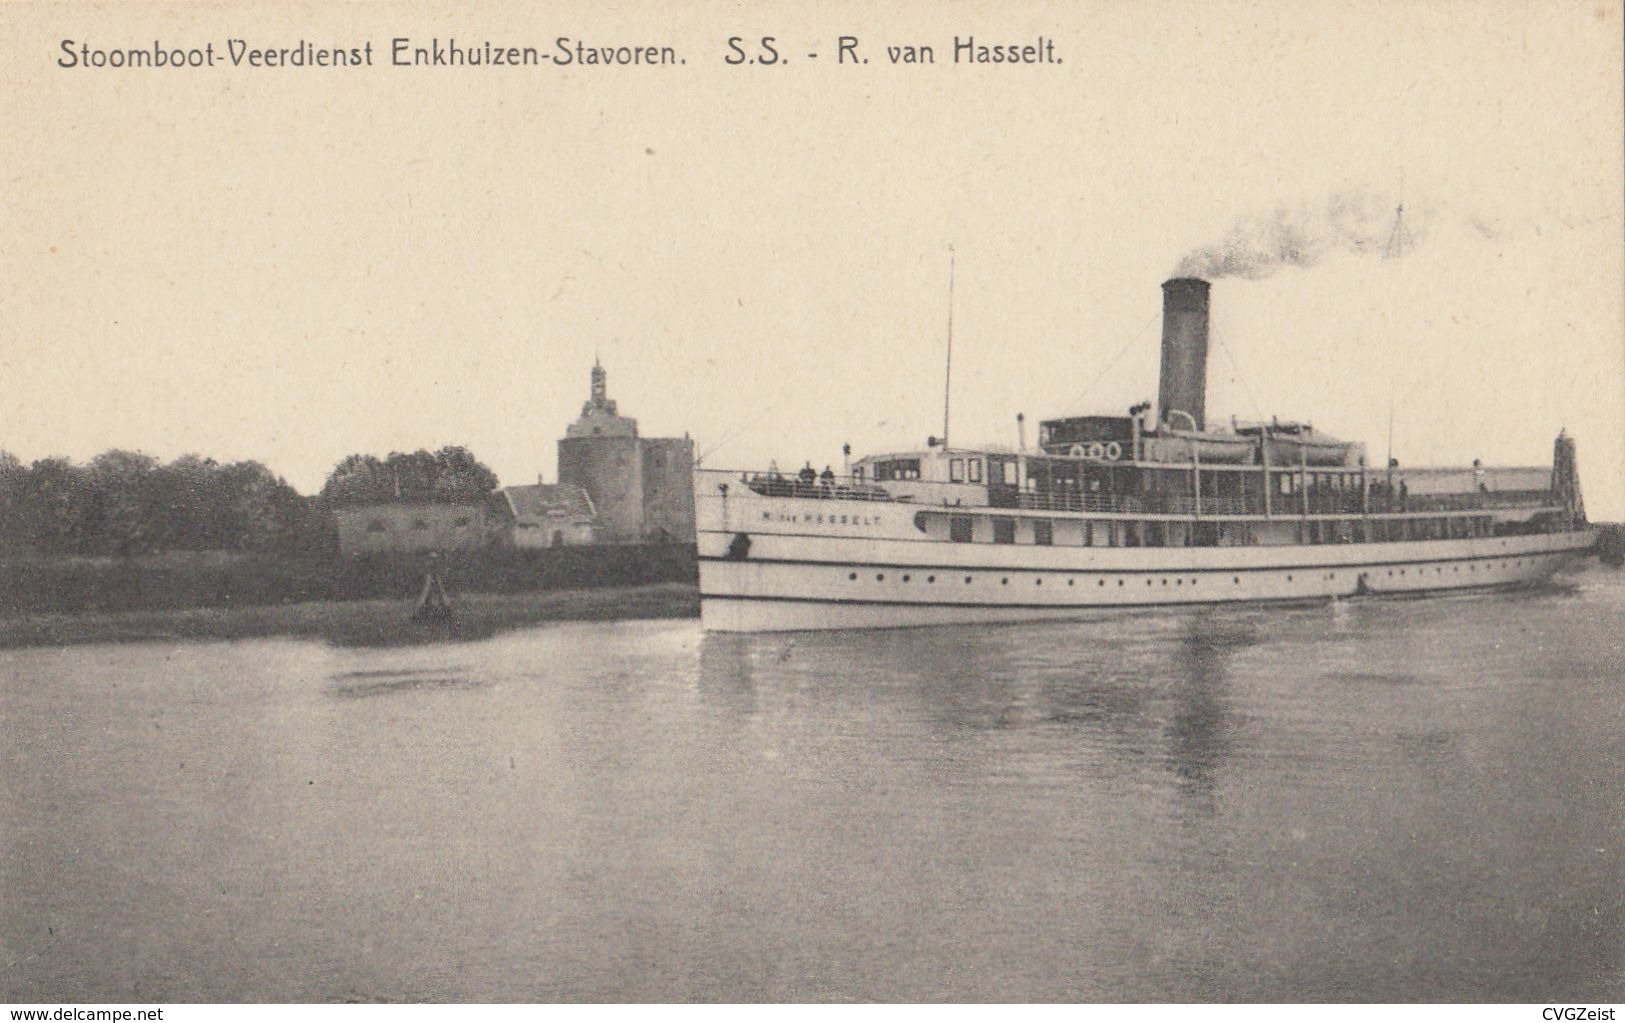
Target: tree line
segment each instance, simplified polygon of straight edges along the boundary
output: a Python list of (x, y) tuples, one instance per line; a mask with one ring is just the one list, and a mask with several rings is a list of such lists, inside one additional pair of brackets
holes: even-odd
[(353, 454), (342, 460), (329, 475), (321, 492), (321, 498), (333, 507), (397, 502), (418, 503), (470, 503), (482, 501), (499, 484), (496, 475), (462, 446), (446, 446), (432, 453), (422, 449), (411, 453), (391, 452), (384, 460), (371, 455)]
[(139, 452), (111, 449), (82, 464), (57, 456), (27, 464), (0, 450), (0, 554), (126, 556), (181, 550), (313, 555), (331, 553), (336, 546), (331, 509), (347, 505), (394, 502), (459, 502), (481, 500), (498, 484), (495, 475), (463, 447), (445, 447), (436, 452), (392, 453), (384, 458), (351, 454), (334, 467), (318, 497), (305, 497), (257, 460), (223, 463), (190, 453), (167, 463)]

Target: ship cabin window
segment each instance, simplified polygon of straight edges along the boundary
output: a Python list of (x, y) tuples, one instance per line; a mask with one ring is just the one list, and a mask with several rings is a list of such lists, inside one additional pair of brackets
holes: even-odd
[(891, 480), (898, 481), (916, 480), (920, 479), (920, 459), (898, 459), (893, 461), (878, 462), (874, 464), (874, 478), (876, 482)]
[(1015, 519), (1007, 517), (994, 517), (992, 521), (993, 533), (993, 542), (999, 544), (1013, 544), (1015, 540)]
[(854, 481), (860, 484), (864, 481), (865, 473), (865, 468), (862, 464), (852, 467), (852, 474)]
[(1053, 525), (1048, 519), (1034, 519), (1033, 524), (1033, 544), (1048, 546), (1053, 544)]
[(1122, 534), (1122, 546), (1129, 547), (1141, 547), (1139, 525), (1133, 522), (1125, 522), (1121, 524)]
[(1166, 526), (1163, 522), (1146, 522), (1144, 526), (1144, 545), (1150, 547), (1161, 547), (1167, 545)]
[(1292, 475), (1283, 473), (1278, 476), (1279, 486), (1279, 493), (1283, 495), (1289, 495), (1294, 493), (1294, 478)]
[(966, 478), (965, 459), (955, 458), (950, 460), (950, 481), (955, 483), (964, 482)]
[(1014, 461), (1002, 463), (1003, 483), (1009, 486), (1015, 486), (1017, 483), (1017, 467)]
[(1082, 524), (1082, 546), (1094, 546), (1093, 529), (1094, 523), (1090, 520), (1085, 520)]
[(973, 458), (969, 460), (969, 481), (973, 483), (980, 483), (983, 477), (982, 462), (981, 458)]
[(952, 542), (961, 543), (972, 543), (974, 530), (974, 519), (970, 516), (950, 516), (950, 538)]

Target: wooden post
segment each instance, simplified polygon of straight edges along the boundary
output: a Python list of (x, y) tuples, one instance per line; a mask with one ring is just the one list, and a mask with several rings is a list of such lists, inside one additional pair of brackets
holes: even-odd
[(1202, 507), (1199, 446), (1197, 441), (1192, 440), (1193, 469), (1194, 515), (1199, 518), (1202, 513)]
[(1272, 518), (1272, 479), (1269, 452), (1269, 442), (1268, 427), (1260, 425), (1260, 450), (1263, 469), (1263, 512), (1266, 519)]
[(1362, 455), (1360, 463), (1361, 507), (1361, 534), (1362, 542), (1371, 542), (1371, 530), (1369, 520), (1369, 483), (1366, 460)]
[(1305, 518), (1310, 514), (1308, 489), (1307, 458), (1307, 445), (1300, 441), (1300, 473), (1299, 478), (1300, 500), (1302, 514)]

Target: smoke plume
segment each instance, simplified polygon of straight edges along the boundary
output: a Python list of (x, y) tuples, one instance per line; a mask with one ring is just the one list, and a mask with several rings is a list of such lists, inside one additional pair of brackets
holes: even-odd
[(1306, 203), (1239, 220), (1220, 241), (1191, 251), (1179, 263), (1174, 276), (1213, 279), (1232, 277), (1260, 280), (1288, 267), (1310, 268), (1329, 255), (1342, 253), (1383, 257), (1402, 255), (1424, 239), (1430, 216), (1428, 210), (1405, 206), (1401, 217), (1394, 200), (1368, 192), (1346, 192), (1333, 195), (1322, 203)]

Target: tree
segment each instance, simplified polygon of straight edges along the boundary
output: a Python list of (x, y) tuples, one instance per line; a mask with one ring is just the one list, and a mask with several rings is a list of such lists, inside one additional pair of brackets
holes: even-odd
[(392, 452), (385, 461), (385, 468), (388, 473), (395, 500), (412, 503), (433, 502), (438, 469), (434, 457), (427, 451), (421, 449), (409, 454)]
[(88, 473), (65, 458), (55, 457), (36, 461), (29, 467), (20, 492), (19, 508), (22, 531), (30, 545), (43, 553), (62, 554), (78, 553), (80, 544), (85, 541), (90, 494)]
[(186, 454), (157, 469), (150, 484), (159, 546), (168, 549), (217, 549), (227, 546), (232, 527), (227, 518), (227, 504), (222, 485), (222, 469), (215, 460), (195, 454)]
[(153, 474), (159, 463), (155, 458), (141, 453), (114, 449), (96, 456), (88, 465), (89, 501), (85, 523), (92, 552), (129, 556), (157, 549), (161, 538), (163, 513), (154, 500)]
[(393, 499), (394, 493), (388, 482), (389, 475), (380, 459), (370, 455), (352, 454), (341, 460), (328, 476), (320, 495), (324, 502), (335, 507), (339, 506), (380, 503)]
[(447, 446), (432, 454), (422, 449), (411, 453), (391, 452), (384, 461), (370, 455), (352, 454), (343, 459), (328, 476), (321, 494), (322, 501), (331, 507), (385, 503), (396, 501), (410, 503), (468, 503), (482, 501), (499, 483), (496, 475), (463, 446)]
[(27, 482), (28, 469), (14, 456), (8, 452), (0, 451), (0, 553), (18, 551), (31, 545), (26, 534), (22, 507), (23, 495)]
[(436, 466), (435, 500), (447, 503), (465, 503), (482, 501), (498, 484), (498, 479), (490, 469), (478, 461), (465, 446), (445, 446), (433, 455)]

